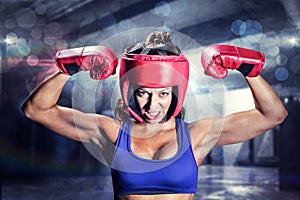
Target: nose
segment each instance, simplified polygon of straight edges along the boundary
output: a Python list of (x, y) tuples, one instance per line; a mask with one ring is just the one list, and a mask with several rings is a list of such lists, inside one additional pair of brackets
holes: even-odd
[(157, 95), (155, 95), (151, 94), (148, 99), (147, 103), (145, 105), (145, 109), (148, 110), (153, 110), (157, 109), (157, 108), (159, 104), (159, 99)]

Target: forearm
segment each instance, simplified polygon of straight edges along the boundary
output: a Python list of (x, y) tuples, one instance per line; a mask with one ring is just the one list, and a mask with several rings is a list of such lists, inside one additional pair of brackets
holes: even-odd
[(223, 123), (222, 129), (220, 135), (217, 129), (210, 131), (215, 135), (220, 136), (218, 139), (217, 145), (222, 145), (238, 143), (251, 139), (280, 124), (287, 117), (287, 112), (278, 96), (271, 86), (259, 75), (264, 65), (265, 59), (263, 53), (254, 50), (242, 48), (234, 46), (222, 45), (213, 45), (204, 50), (201, 57), (201, 60), (205, 73), (215, 78), (226, 78), (229, 69), (240, 71), (245, 76), (253, 96), (255, 104), (255, 109), (241, 112), (237, 112), (229, 115), (224, 118), (213, 120), (218, 122), (219, 121)]
[(254, 138), (270, 129), (271, 129), (283, 122), (287, 115), (287, 112), (282, 103), (280, 99), (276, 93), (272, 88), (261, 76), (251, 77), (253, 78), (245, 77), (248, 83), (252, 93), (254, 100), (255, 105), (255, 109), (250, 110), (231, 114), (226, 117), (222, 129), (220, 136), (216, 145), (222, 145), (233, 144), (245, 141)]
[(44, 111), (49, 109), (54, 106), (57, 102), (61, 93), (62, 89), (67, 81), (69, 80), (70, 76), (57, 72), (46, 79), (37, 86), (28, 96), (23, 103), (21, 107), (25, 114), (29, 117), (34, 113), (40, 111)]
[(277, 123), (281, 123), (285, 118), (287, 116), (287, 112), (280, 99), (276, 93), (273, 89), (261, 76), (256, 76), (258, 77), (251, 77), (253, 78), (246, 77), (246, 79), (252, 92), (256, 109), (268, 120), (269, 120), (277, 124)]

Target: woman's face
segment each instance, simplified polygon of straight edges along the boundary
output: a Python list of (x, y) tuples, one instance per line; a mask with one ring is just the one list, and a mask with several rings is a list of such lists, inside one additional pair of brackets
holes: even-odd
[(138, 106), (145, 121), (149, 123), (158, 123), (162, 121), (166, 115), (171, 103), (172, 97), (172, 87), (160, 88), (151, 88), (141, 87), (136, 90), (135, 94), (138, 105)]

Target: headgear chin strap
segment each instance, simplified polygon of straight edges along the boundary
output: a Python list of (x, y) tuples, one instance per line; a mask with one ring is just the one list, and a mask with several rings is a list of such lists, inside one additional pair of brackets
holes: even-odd
[(169, 113), (167, 117), (166, 121), (172, 118), (177, 116), (181, 111), (185, 96), (187, 88), (189, 76), (189, 63), (186, 57), (181, 53), (179, 56), (175, 55), (167, 55), (169, 56), (157, 55), (133, 54), (124, 53), (121, 59), (120, 68), (120, 85), (121, 93), (124, 103), (127, 107), (130, 114), (138, 121), (143, 122), (144, 120), (140, 113), (134, 107), (130, 105), (130, 99), (134, 94), (129, 87), (133, 84), (140, 86), (152, 88), (177, 87), (177, 101), (171, 101), (177, 103), (173, 113)]

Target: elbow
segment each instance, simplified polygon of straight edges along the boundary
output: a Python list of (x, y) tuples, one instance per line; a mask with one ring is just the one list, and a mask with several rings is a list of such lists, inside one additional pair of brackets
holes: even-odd
[(31, 101), (27, 101), (25, 102), (21, 105), (21, 109), (22, 109), (24, 115), (28, 118), (34, 121), (37, 121), (39, 116), (39, 113), (41, 113), (41, 109), (40, 111)]
[(30, 101), (26, 100), (21, 104), (21, 109), (24, 115), (28, 118), (29, 118), (29, 102)]
[(283, 111), (277, 112), (277, 113), (273, 118), (274, 127), (281, 124), (285, 120), (288, 115), (288, 113), (286, 109), (281, 110)]
[(27, 102), (24, 102), (21, 106), (21, 111), (22, 109), (23, 113), (27, 118), (32, 119), (33, 115), (34, 117), (33, 113), (34, 113), (31, 103)]
[(280, 116), (279, 120), (280, 122), (279, 121), (280, 124), (287, 118), (288, 114), (287, 110), (285, 109), (284, 109)]

